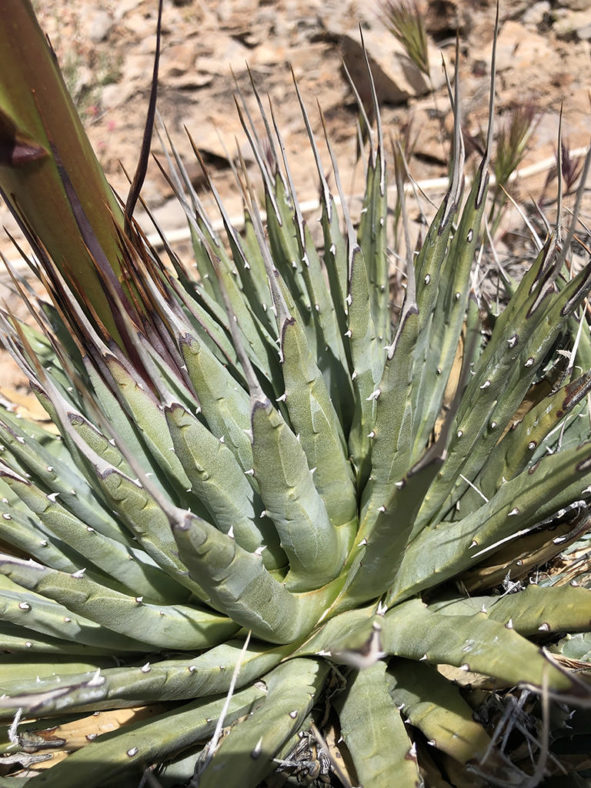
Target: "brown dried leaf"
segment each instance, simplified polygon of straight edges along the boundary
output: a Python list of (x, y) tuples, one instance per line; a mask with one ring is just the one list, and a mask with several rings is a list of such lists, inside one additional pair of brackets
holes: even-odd
[(29, 767), (38, 770), (50, 768), (54, 766), (66, 757), (68, 753), (79, 749), (87, 745), (101, 735), (115, 731), (125, 725), (160, 714), (167, 707), (163, 704), (102, 711), (98, 711), (86, 717), (54, 727), (28, 733), (22, 730), (19, 734), (19, 742), (25, 751), (31, 753), (51, 749), (52, 759), (33, 764)]

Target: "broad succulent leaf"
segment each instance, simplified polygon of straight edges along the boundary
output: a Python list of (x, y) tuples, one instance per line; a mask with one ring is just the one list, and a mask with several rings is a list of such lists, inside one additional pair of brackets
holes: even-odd
[(244, 650), (243, 642), (230, 640), (219, 646), (214, 647), (199, 656), (130, 664), (124, 667), (105, 667), (104, 661), (95, 660), (86, 665), (75, 662), (79, 670), (68, 671), (68, 676), (55, 675), (54, 660), (32, 661), (29, 673), (21, 678), (19, 673), (22, 657), (5, 659), (9, 669), (2, 685), (8, 696), (0, 700), (0, 706), (10, 717), (25, 705), (32, 713), (45, 715), (95, 704), (101, 707), (135, 705), (139, 702), (174, 701), (227, 693), (232, 683), (233, 671), (239, 661), (240, 670), (236, 684), (239, 688), (255, 681), (277, 665), (293, 651), (291, 647), (272, 647), (267, 644), (257, 644)]
[[(24, 325), (5, 308), (0, 314), (1, 339), (28, 378), (52, 424), (38, 424), (0, 406), (0, 713), (6, 725), (2, 785), (138, 785), (143, 770), (163, 762), (188, 785), (263, 785), (278, 763), (296, 778), (299, 734), (313, 731), (324, 777), (333, 771), (321, 737), (338, 728), (348, 749), (351, 784), (415, 786), (425, 779), (441, 785), (467, 765), (494, 780), (526, 785), (531, 776), (502, 747), (492, 719), (471, 712), (484, 699), (446, 676), (484, 676), (502, 694), (523, 685), (570, 703), (590, 698), (586, 683), (567, 669), (568, 660), (590, 661), (591, 588), (568, 586), (569, 575), (555, 575), (561, 585), (520, 583), (563, 548), (579, 548), (589, 525), (584, 513), (591, 499), (591, 432), (586, 404), (591, 386), (591, 338), (583, 305), (591, 289), (591, 263), (571, 277), (564, 272), (575, 223), (563, 243), (549, 235), (498, 314), (475, 285), (475, 259), (483, 252), (490, 144), (470, 187), (464, 191), (459, 86), (454, 87), (455, 133), (448, 191), (416, 255), (408, 244), (405, 292), (397, 314), (391, 304), (387, 158), (375, 92), (371, 90), (377, 133), (370, 132), (361, 216), (352, 216), (329, 140), (329, 177), (300, 92), (296, 89), (320, 186), (320, 237), (316, 239), (297, 195), (280, 130), (254, 90), (266, 137), (261, 138), (245, 97), (236, 103), (263, 185), (262, 202), (246, 168), (235, 179), (244, 202), (244, 227), (234, 228), (203, 162), (205, 180), (221, 215), (219, 234), (192, 185), (185, 164), (165, 130), (167, 177), (188, 218), (197, 274), (164, 243), (171, 264), (159, 258), (131, 216), (146, 157), (145, 144), (125, 211), (110, 196), (52, 63), (47, 79), (55, 107), (29, 101), (41, 63), (51, 59), (28, 2), (20, 2), (10, 47), (2, 48), (10, 25), (0, 24), (0, 187), (28, 235), (49, 300), (35, 300), (14, 276), (15, 289), (28, 299), (34, 325)], [(165, 711), (93, 741), (35, 778), (11, 765), (10, 746), (35, 748), (37, 733), (65, 716), (155, 703), (170, 704)], [(60, 242), (54, 237), (55, 208), (69, 216)], [(396, 177), (402, 220), (407, 223), (400, 166)], [(76, 271), (63, 263), (82, 254)], [(37, 54), (25, 69), (28, 47)]]
[(339, 712), (342, 735), (354, 762), (357, 774), (362, 785), (383, 786), (391, 785), (394, 773), (401, 788), (415, 788), (421, 784), (416, 756), (413, 752), (413, 746), (400, 712), (390, 694), (386, 674), (385, 662), (379, 662), (365, 670), (359, 671), (351, 680)]
[[(280, 665), (264, 677), (266, 696), (264, 702), (258, 706), (244, 723), (234, 728), (221, 744), (209, 767), (198, 781), (201, 786), (215, 788), (221, 780), (229, 786), (259, 786), (264, 778), (274, 769), (273, 757), (283, 746), (293, 732), (297, 731), (318, 698), (329, 669), (327, 663), (306, 659), (294, 659)], [(245, 753), (250, 753), (250, 763), (247, 769), (237, 770), (234, 762)]]
[[(119, 785), (133, 763), (133, 769), (137, 772), (150, 763), (163, 760), (173, 752), (180, 751), (210, 736), (215, 728), (216, 720), (224, 709), (225, 698), (218, 697), (214, 699), (197, 700), (160, 715), (155, 719), (128, 725), (124, 734), (96, 742), (96, 747), (85, 747), (70, 756), (73, 760), (46, 771), (38, 778), (43, 785), (67, 788), (77, 788), (81, 781), (92, 781), (96, 779), (97, 764), (100, 764), (100, 780), (105, 784), (113, 779)], [(228, 724), (241, 717), (250, 713), (264, 697), (265, 691), (260, 687), (252, 685), (233, 694), (225, 714), (225, 719)]]
[(389, 665), (388, 672), (390, 680), (388, 690), (396, 706), (412, 725), (416, 727), (440, 750), (447, 753), (461, 763), (480, 760), (487, 751), (491, 741), (483, 727), (473, 719), (473, 710), (462, 696), (458, 687), (454, 686), (430, 666), (403, 660), (395, 660)]

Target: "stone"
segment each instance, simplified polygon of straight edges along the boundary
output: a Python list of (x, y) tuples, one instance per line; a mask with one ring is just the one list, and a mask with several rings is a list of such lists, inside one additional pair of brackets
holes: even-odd
[(125, 80), (118, 83), (112, 83), (103, 87), (100, 94), (100, 103), (103, 110), (107, 111), (123, 105), (137, 92), (141, 92), (141, 87), (136, 83)]
[(125, 81), (129, 84), (138, 82), (142, 89), (148, 85), (152, 74), (154, 58), (153, 54), (145, 54), (132, 51), (126, 58), (122, 69), (125, 76)]
[(567, 11), (563, 14), (557, 15), (558, 17), (553, 26), (553, 30), (559, 38), (567, 38), (565, 39), (575, 38), (579, 40), (588, 40), (591, 36), (591, 9), (579, 11)]
[(174, 44), (163, 49), (160, 66), (160, 76), (163, 81), (167, 83), (176, 78), (184, 75), (193, 71), (198, 53), (196, 42), (194, 39), (181, 43)]
[(572, 11), (585, 11), (591, 9), (591, 0), (563, 0), (560, 2), (558, 2), (558, 6), (569, 9)]
[[(431, 84), (406, 54), (403, 47), (391, 33), (385, 30), (366, 30), (364, 34), (364, 40), (374, 80), (379, 101), (394, 104), (403, 103), (413, 97), (423, 95), (431, 91)], [(343, 60), (356, 86), (364, 100), (369, 98), (369, 83), (365, 60), (358, 32), (343, 34), (340, 38)], [(430, 46), (429, 55), (431, 70), (431, 77), (436, 89), (443, 83), (444, 78), (439, 67), (439, 53)]]
[(245, 71), (247, 62), (252, 64), (255, 58), (252, 52), (240, 42), (225, 34), (218, 32), (215, 51), (202, 52), (198, 55), (195, 67), (200, 73), (223, 77), (227, 79), (231, 77), (232, 72), (239, 74)]
[(128, 13), (135, 11), (137, 7), (141, 4), (142, 0), (120, 0), (116, 5), (114, 13), (114, 22), (120, 22)]
[(521, 23), (530, 28), (536, 28), (543, 23), (551, 16), (551, 3), (547, 0), (541, 0), (541, 2), (537, 2), (532, 5), (526, 10), (521, 18)]
[(110, 13), (105, 10), (98, 10), (92, 13), (88, 22), (88, 36), (94, 44), (107, 40), (113, 27), (113, 19)]
[(552, 62), (553, 48), (547, 37), (530, 32), (525, 33), (523, 25), (519, 22), (510, 20), (504, 23), (501, 29), (497, 44), (497, 71), (501, 72), (508, 69), (522, 70), (534, 66), (539, 67), (541, 63)]

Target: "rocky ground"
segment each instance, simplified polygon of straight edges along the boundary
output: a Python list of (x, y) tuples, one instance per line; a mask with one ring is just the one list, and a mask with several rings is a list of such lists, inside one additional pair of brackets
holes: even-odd
[[(421, 75), (383, 24), (384, 2), (368, 0), (165, 0), (159, 110), (199, 189), (203, 184), (203, 176), (191, 152), (184, 126), (190, 131), (233, 215), (241, 210), (230, 165), (240, 155), (252, 162), (234, 105), (236, 86), (245, 93), (248, 106), (253, 107), (250, 77), (264, 96), (269, 96), (288, 152), (301, 201), (315, 200), (317, 193), (304, 127), (294, 94), (292, 69), (307, 105), (315, 133), (323, 135), (317, 103), (321, 106), (327, 129), (341, 165), (344, 190), (352, 196), (362, 191), (363, 166), (355, 166), (358, 111), (344, 69), (345, 61), (364, 98), (367, 94), (367, 79), (359, 40), (361, 27), (380, 98), (384, 128), (388, 139), (409, 133), (415, 142), (408, 166), (418, 181), (443, 177), (447, 170), (451, 116), (441, 61), (453, 67), (456, 32), (460, 37), (463, 115), (468, 151), (478, 148), (486, 125), (495, 6), (492, 0), (421, 0), (429, 39), (430, 80)], [(34, 7), (57, 53), (66, 79), (99, 158), (115, 190), (124, 195), (128, 186), (121, 165), (133, 173), (142, 135), (154, 52), (157, 0), (35, 0)], [(522, 202), (541, 199), (555, 151), (560, 107), (564, 106), (564, 134), (571, 151), (589, 144), (591, 0), (517, 1), (502, 3), (498, 56), (497, 103), (499, 128), (504, 128), (517, 108), (528, 107), (537, 122), (522, 164), (527, 174), (512, 185), (513, 194)], [(161, 225), (169, 232), (185, 225), (169, 187), (152, 164), (143, 193)], [(437, 202), (442, 189), (428, 182), (425, 191)], [(0, 206), (0, 223), (14, 230), (12, 220)], [(4, 238), (0, 240), (0, 251), (15, 257)], [(162, 155), (159, 141), (154, 139), (154, 153)], [(21, 379), (4, 378), (18, 388)]]

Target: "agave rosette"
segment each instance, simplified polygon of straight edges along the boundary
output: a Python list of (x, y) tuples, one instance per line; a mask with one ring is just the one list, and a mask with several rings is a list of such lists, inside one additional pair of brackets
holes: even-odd
[[(0, 559), (0, 707), (8, 728), (15, 715), (38, 720), (31, 726), (12, 726), (6, 752), (15, 744), (35, 750), (33, 731), (80, 712), (166, 703), (159, 713), (92, 742), (34, 780), (42, 786), (134, 785), (145, 766), (169, 762), (158, 780), (188, 779), (197, 768), (200, 785), (259, 785), (323, 714), (334, 675), (343, 681), (330, 701), (358, 781), (365, 786), (418, 785), (430, 747), (462, 765), (490, 756), (482, 769), (522, 776), (492, 751), (491, 731), (478, 722), (462, 690), (437, 667), (447, 665), (493, 678), (499, 688), (523, 683), (572, 700), (586, 689), (540, 647), (560, 634), (590, 630), (591, 591), (582, 587), (528, 585), (508, 596), (495, 593), (507, 566), (516, 578), (533, 555), (540, 564), (585, 530), (581, 514), (591, 497), (591, 447), (586, 402), (591, 380), (591, 346), (587, 326), (576, 340), (580, 309), (591, 287), (591, 265), (568, 277), (564, 263), (568, 246), (548, 237), (502, 313), (494, 315), (474, 290), (472, 272), (483, 235), (488, 155), (464, 196), (459, 123), (449, 189), (408, 272), (403, 306), (394, 320), (390, 299), (386, 163), (380, 122), (369, 149), (365, 198), (359, 223), (352, 223), (333, 163), (337, 195), (332, 193), (302, 104), (321, 189), (321, 244), (315, 243), (298, 204), (280, 134), (260, 105), (268, 135), (265, 152), (243, 107), (243, 123), (263, 180), (265, 221), (246, 176), (241, 180), (245, 209), (243, 230), (234, 229), (217, 195), (225, 236), (217, 235), (174, 150), (170, 152), (171, 179), (191, 226), (197, 273), (190, 271), (166, 245), (168, 264), (160, 259), (137, 227), (112, 204), (108, 218), (118, 254), (113, 260), (54, 145), (44, 145), (103, 294), (95, 301), (46, 243), (26, 205), (12, 205), (37, 254), (36, 268), (53, 299), (35, 307), (33, 328), (2, 314), (3, 340), (29, 378), (53, 425), (48, 428), (1, 409), (1, 541), (10, 548)], [(212, 757), (205, 746), (220, 720), (231, 729)], [(461, 347), (462, 370), (451, 403), (444, 398)], [(515, 414), (534, 390), (535, 402), (517, 424)], [(0, 173), (33, 166), (7, 161)], [(28, 781), (24, 773), (4, 779), (9, 786)]]

